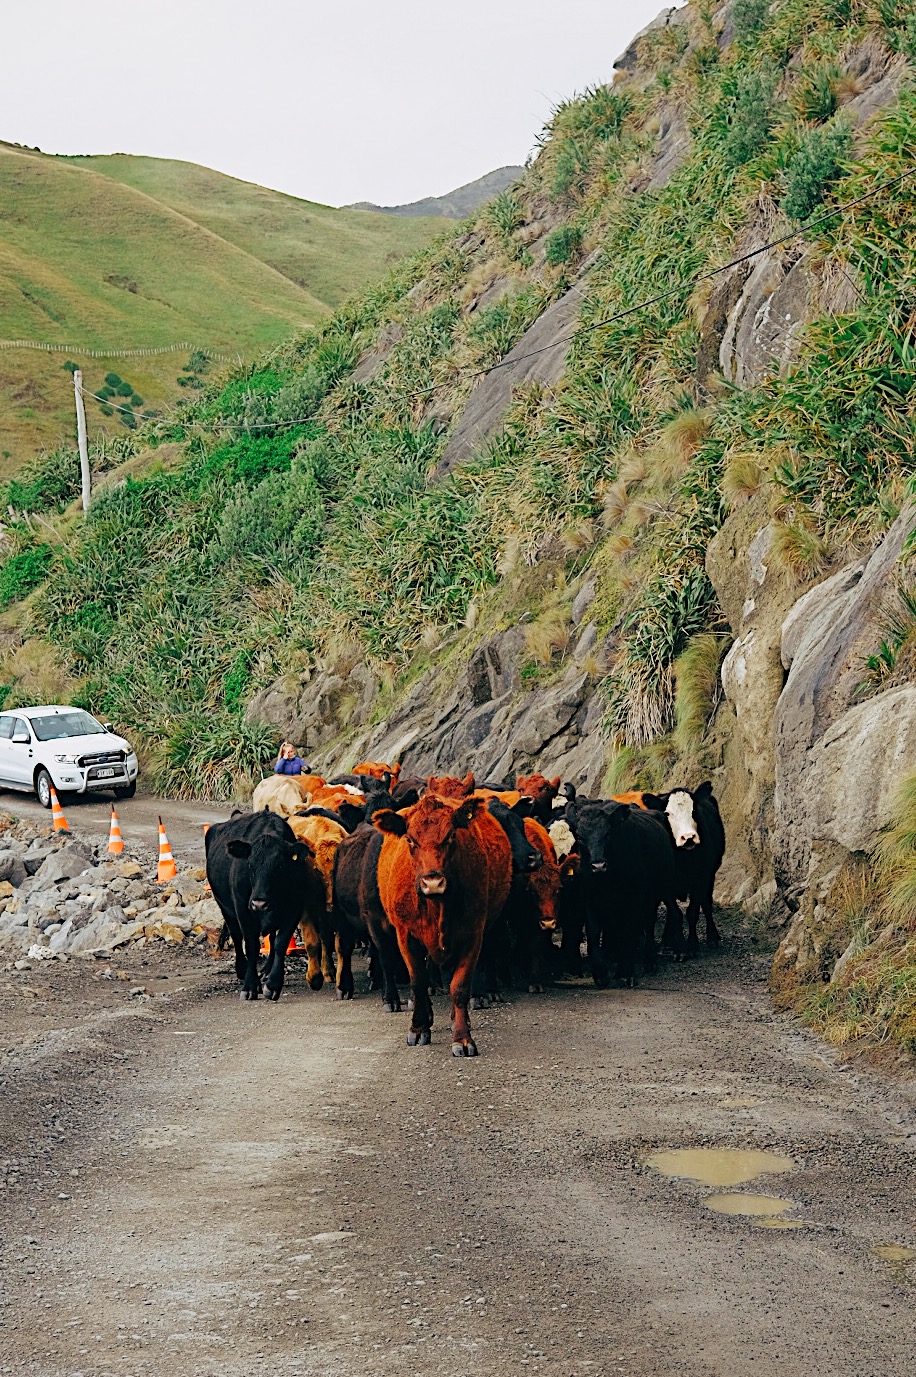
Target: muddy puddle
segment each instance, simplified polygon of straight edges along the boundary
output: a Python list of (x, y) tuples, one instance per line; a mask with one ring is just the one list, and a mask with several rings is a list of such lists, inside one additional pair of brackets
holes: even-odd
[(897, 1244), (882, 1244), (873, 1246), (870, 1250), (873, 1256), (893, 1264), (903, 1265), (916, 1259), (916, 1249)]
[[(771, 1152), (737, 1149), (716, 1149), (700, 1148), (667, 1151), (654, 1154), (647, 1159), (647, 1165), (662, 1174), (675, 1179), (691, 1180), (706, 1186), (723, 1188), (745, 1184), (765, 1175), (788, 1173), (796, 1167), (791, 1159)], [(791, 1230), (801, 1228), (802, 1223), (781, 1217), (796, 1204), (791, 1199), (759, 1194), (721, 1191), (702, 1200), (705, 1207), (715, 1212), (745, 1219), (756, 1227)]]
[(647, 1164), (660, 1174), (679, 1179), (693, 1180), (707, 1186), (725, 1188), (736, 1186), (754, 1180), (763, 1175), (785, 1173), (795, 1169), (795, 1163), (790, 1159), (772, 1152), (738, 1149), (697, 1148), (666, 1151), (653, 1154), (647, 1160)]

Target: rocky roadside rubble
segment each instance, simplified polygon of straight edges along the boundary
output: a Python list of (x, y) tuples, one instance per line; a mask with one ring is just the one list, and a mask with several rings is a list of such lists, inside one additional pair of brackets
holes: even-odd
[(205, 873), (201, 868), (163, 885), (155, 882), (156, 862), (152, 855), (126, 849), (121, 856), (109, 856), (104, 843), (93, 844), (65, 834), (49, 835), (35, 826), (0, 815), (0, 956), (20, 969), (46, 959), (66, 960), (77, 955), (104, 959), (123, 946), (157, 942), (202, 946), (215, 941), (222, 926), (221, 914), (205, 885)]

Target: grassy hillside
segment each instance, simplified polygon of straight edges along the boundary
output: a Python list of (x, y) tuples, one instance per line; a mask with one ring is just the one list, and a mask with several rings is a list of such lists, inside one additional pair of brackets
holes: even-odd
[(273, 268), (327, 307), (336, 307), (344, 298), (385, 274), (398, 259), (424, 246), (446, 225), (429, 215), (407, 225), (388, 216), (380, 219), (359, 210), (330, 208), (236, 179), (195, 164), (119, 154), (62, 159), (80, 168), (91, 169), (123, 185), (139, 190)]
[[(721, 29), (727, 6), (647, 36), (643, 65), (631, 76), (560, 107), (521, 186), (484, 208), (475, 227), (408, 262), (326, 324), (240, 369), (145, 431), (132, 477), (100, 500), (88, 523), (67, 515), (52, 529), (15, 528), (5, 574), (8, 599), (50, 580), (19, 616), (32, 635), (45, 635), (75, 694), (149, 744), (162, 786), (228, 792), (265, 745), (242, 712), (253, 691), (285, 671), (307, 672), (356, 648), (396, 690), (477, 605), (477, 629), (527, 618), (542, 630), (530, 682), (543, 682), (563, 664), (569, 637), (556, 632), (555, 588), (587, 567), (597, 579), (599, 633), (614, 629), (616, 654), (604, 684), (607, 728), (620, 744), (619, 776), (658, 782), (684, 752), (703, 751), (703, 705), (678, 704), (677, 664), (698, 637), (717, 636), (724, 626), (704, 566), (705, 548), (732, 504), (754, 490), (770, 492), (786, 571), (802, 579), (889, 521), (912, 475), (911, 370), (904, 328), (908, 285), (916, 278), (916, 181), (903, 182), (813, 232), (822, 271), (854, 282), (851, 306), (809, 327), (795, 371), (743, 391), (697, 375), (711, 287), (693, 287), (694, 275), (726, 262), (742, 245), (792, 230), (803, 215), (857, 196), (911, 168), (916, 98), (911, 84), (865, 135), (853, 137), (842, 108), (855, 92), (844, 63), (863, 46), (890, 59), (916, 49), (913, 27), (856, 0), (785, 0), (771, 15), (757, 0), (734, 0), (731, 31)], [(580, 336), (558, 388), (520, 388), (503, 430), (444, 482), (429, 477), (479, 370), (501, 359), (593, 248), (600, 257), (582, 288), (581, 324), (589, 326), (674, 288), (673, 295)], [(686, 126), (687, 154), (663, 187), (645, 179), (674, 110)], [(381, 366), (367, 380), (347, 375), (373, 340), (384, 342)], [(39, 471), (22, 505), (53, 507), (59, 497)], [(9, 665), (12, 701), (33, 692), (27, 669)]]
[[(246, 358), (323, 319), (342, 296), (381, 276), (396, 259), (436, 233), (435, 221), (405, 222), (314, 206), (186, 164), (125, 157), (65, 160), (0, 144), (0, 338), (112, 350), (152, 349), (184, 342), (219, 354)], [(188, 359), (188, 350), (126, 361), (113, 355), (98, 359), (76, 352), (45, 354), (32, 350), (0, 348), (0, 473), (10, 473), (42, 445), (51, 446), (73, 429), (70, 379), (62, 366), (68, 357), (82, 366), (91, 387), (99, 387), (108, 371), (124, 372), (148, 405), (158, 411), (182, 395), (176, 381)], [(101, 432), (118, 430), (117, 415), (107, 418), (94, 407), (89, 427)]]

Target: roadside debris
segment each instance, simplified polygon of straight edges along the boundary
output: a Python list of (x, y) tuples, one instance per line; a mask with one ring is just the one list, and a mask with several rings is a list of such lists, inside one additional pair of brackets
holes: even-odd
[(120, 947), (159, 941), (176, 945), (215, 942), (223, 922), (217, 906), (206, 887), (203, 869), (173, 877), (166, 885), (157, 880), (157, 866), (149, 857), (126, 849), (121, 855), (109, 856), (105, 842), (94, 846), (63, 832), (50, 837), (35, 826), (0, 816), (0, 956), (14, 962), (16, 969), (27, 969), (32, 963), (73, 956), (107, 957)]

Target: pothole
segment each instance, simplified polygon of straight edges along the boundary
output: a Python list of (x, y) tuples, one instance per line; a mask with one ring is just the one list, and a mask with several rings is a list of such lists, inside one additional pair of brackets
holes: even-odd
[[(794, 1170), (796, 1165), (791, 1159), (772, 1152), (740, 1149), (697, 1148), (666, 1151), (652, 1154), (646, 1164), (659, 1173), (675, 1179), (690, 1180), (709, 1187), (734, 1187), (769, 1174), (782, 1174)], [(778, 1229), (796, 1229), (804, 1226), (800, 1222), (780, 1217), (796, 1203), (790, 1199), (765, 1195), (727, 1191), (706, 1197), (702, 1202), (708, 1209), (718, 1213), (744, 1218), (755, 1227)]]
[(785, 1173), (795, 1169), (795, 1163), (790, 1159), (771, 1152), (754, 1150), (698, 1148), (665, 1151), (653, 1154), (647, 1160), (647, 1165), (662, 1174), (673, 1178), (693, 1180), (708, 1186), (731, 1187), (753, 1180), (763, 1175)]

